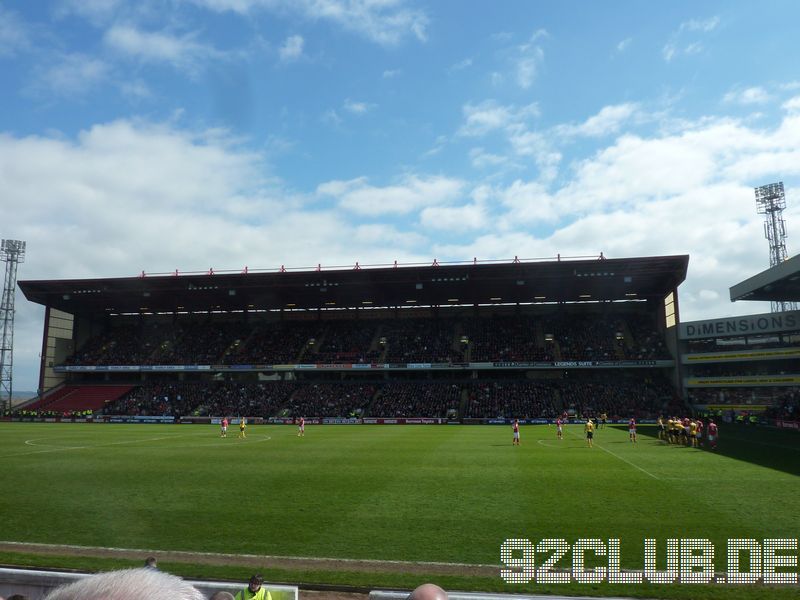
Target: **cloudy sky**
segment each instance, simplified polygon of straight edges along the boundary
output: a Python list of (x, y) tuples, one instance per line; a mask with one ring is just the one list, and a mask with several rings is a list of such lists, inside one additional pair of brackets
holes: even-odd
[[(793, 1), (641, 1), (287, 0), (0, 0), (0, 236), (28, 242), (18, 279), (132, 276), (142, 272), (370, 263), (524, 258), (605, 254), (611, 258), (689, 253), (688, 280), (679, 288), (683, 321), (769, 311), (767, 304), (728, 302), (728, 287), (768, 267), (769, 253), (752, 188), (781, 180), (787, 187), (788, 255), (800, 253), (800, 45), (796, 42), (800, 4)], [(17, 293), (14, 390), (35, 390), (44, 310)]]

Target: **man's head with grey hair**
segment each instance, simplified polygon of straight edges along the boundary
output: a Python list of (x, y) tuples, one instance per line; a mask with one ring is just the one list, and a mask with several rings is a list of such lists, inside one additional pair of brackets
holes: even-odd
[(408, 600), (448, 600), (448, 594), (440, 587), (431, 583), (427, 583), (417, 587), (408, 597)]
[(218, 591), (211, 596), (210, 600), (234, 600), (234, 595), (228, 592), (224, 591)]
[(47, 595), (44, 600), (205, 600), (205, 596), (198, 590), (180, 578), (169, 574), (146, 568), (140, 568), (108, 572), (89, 576), (73, 583), (56, 588)]

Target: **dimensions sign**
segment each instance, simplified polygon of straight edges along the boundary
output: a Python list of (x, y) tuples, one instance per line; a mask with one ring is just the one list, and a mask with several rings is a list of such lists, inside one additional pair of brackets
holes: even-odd
[(729, 318), (688, 322), (679, 324), (679, 333), (680, 339), (699, 339), (715, 337), (724, 337), (793, 331), (800, 329), (800, 310), (780, 313), (769, 313)]

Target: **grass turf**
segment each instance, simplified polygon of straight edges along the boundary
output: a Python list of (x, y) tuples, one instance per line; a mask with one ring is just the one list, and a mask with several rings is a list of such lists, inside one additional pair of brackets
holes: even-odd
[[(800, 538), (798, 487), (800, 440), (798, 433), (724, 427), (718, 453), (660, 444), (645, 426), (638, 445), (629, 444), (626, 430), (610, 427), (597, 432), (595, 449), (587, 449), (579, 426), (565, 427), (565, 440), (557, 441), (554, 426), (522, 427), (522, 447), (512, 447), (510, 427), (428, 426), (308, 426), (306, 438), (298, 439), (292, 426), (251, 426), (246, 440), (218, 438), (217, 427), (156, 425), (32, 424), (0, 424), (0, 511), (2, 540), (106, 547), (341, 558), (450, 562), (499, 565), (500, 546), (506, 538), (544, 539), (619, 538), (622, 542), (622, 567), (642, 569), (644, 537), (657, 539), (661, 556), (667, 538), (710, 538), (717, 550), (717, 570), (725, 570), (724, 549), (727, 538)], [(682, 597), (688, 587), (699, 598), (696, 586), (573, 586), (575, 593), (650, 595), (663, 587), (669, 597)], [(307, 581), (339, 583), (396, 582), (398, 576), (357, 576), (319, 572), (300, 575)], [(703, 597), (758, 597), (767, 587), (705, 586)], [(565, 586), (505, 585), (498, 575), (495, 584), (473, 577), (474, 586), (515, 592), (561, 590)], [(459, 589), (475, 589), (466, 577), (447, 580)]]

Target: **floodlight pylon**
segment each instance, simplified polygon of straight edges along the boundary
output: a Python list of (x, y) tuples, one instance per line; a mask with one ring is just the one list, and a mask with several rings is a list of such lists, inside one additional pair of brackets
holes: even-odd
[[(755, 194), (758, 213), (765, 215), (764, 231), (770, 247), (770, 267), (774, 267), (786, 260), (788, 256), (785, 243), (786, 235), (785, 223), (782, 214), (786, 204), (784, 186), (783, 182), (777, 182), (755, 188)], [(784, 301), (771, 301), (771, 312), (780, 312), (797, 309), (797, 303)]]
[(0, 260), (6, 263), (2, 300), (0, 304), (0, 321), (2, 325), (2, 337), (0, 341), (0, 409), (5, 401), (7, 409), (11, 409), (13, 386), (13, 360), (14, 318), (15, 310), (14, 306), (17, 271), (19, 263), (24, 262), (26, 245), (25, 241), (3, 239), (0, 245)]

